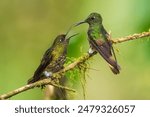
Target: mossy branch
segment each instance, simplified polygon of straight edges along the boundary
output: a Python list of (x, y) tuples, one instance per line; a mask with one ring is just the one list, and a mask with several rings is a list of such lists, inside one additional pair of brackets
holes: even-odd
[[(42, 85), (48, 85), (46, 84), (52, 85), (52, 86), (66, 89), (66, 90), (75, 92), (76, 91), (67, 87), (61, 86), (57, 84), (55, 84), (52, 80), (48, 79), (45, 79), (28, 85), (26, 85), (14, 90), (0, 96), (0, 98), (1, 100), (10, 98), (11, 97), (15, 95), (23, 92), (33, 88), (36, 87), (40, 87)], [(78, 66), (82, 63), (86, 62), (89, 58), (96, 54), (96, 52), (92, 54), (87, 53), (83, 55), (70, 64), (60, 71), (54, 74), (53, 76), (55, 77), (59, 76), (64, 73), (73, 69), (77, 66)], [(121, 43), (124, 42), (132, 40), (134, 40), (146, 37), (150, 37), (150, 32), (143, 32), (141, 33), (135, 34), (120, 38), (113, 40), (111, 40), (113, 44)]]

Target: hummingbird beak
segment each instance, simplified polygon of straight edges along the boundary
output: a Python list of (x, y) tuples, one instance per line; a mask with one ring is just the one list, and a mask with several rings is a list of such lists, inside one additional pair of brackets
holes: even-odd
[(65, 35), (67, 36), (71, 29), (75, 27), (76, 24), (74, 24), (70, 26), (66, 34)]
[(86, 23), (86, 21), (82, 21), (80, 22), (76, 24), (75, 23), (75, 27), (80, 25), (84, 23)]
[(73, 37), (79, 34), (80, 33), (77, 33), (73, 35), (66, 39), (68, 41)]
[[(74, 24), (71, 26), (70, 27), (65, 35), (67, 36), (71, 29), (81, 24), (86, 23), (86, 20), (75, 24)], [(79, 34), (75, 34), (75, 35), (70, 36), (72, 37)], [(69, 38), (70, 38), (70, 37), (69, 36)]]

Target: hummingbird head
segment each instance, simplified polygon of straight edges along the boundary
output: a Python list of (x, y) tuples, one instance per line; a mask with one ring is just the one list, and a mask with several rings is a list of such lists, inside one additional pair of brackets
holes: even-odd
[(76, 24), (75, 26), (77, 26), (84, 23), (88, 23), (89, 25), (98, 24), (102, 24), (102, 18), (100, 14), (96, 13), (92, 13), (86, 18), (87, 19), (83, 21)]
[(102, 24), (102, 18), (100, 14), (96, 13), (91, 13), (87, 18), (85, 21), (86, 22), (89, 24), (93, 24), (98, 23)]
[(61, 34), (57, 36), (53, 44), (53, 45), (62, 44), (70, 41), (71, 38), (77, 35), (78, 35), (78, 33), (76, 34), (69, 36), (71, 37), (67, 37), (66, 38), (67, 34)]
[(54, 42), (54, 45), (59, 44), (65, 42), (66, 35), (65, 34), (61, 34), (57, 36)]
[(67, 36), (70, 31), (74, 26), (73, 24), (68, 30), (66, 33), (67, 34), (61, 34), (57, 36), (53, 44), (54, 45), (60, 44), (69, 43), (70, 39), (75, 36), (79, 34), (78, 33), (73, 35), (69, 37), (67, 37)]

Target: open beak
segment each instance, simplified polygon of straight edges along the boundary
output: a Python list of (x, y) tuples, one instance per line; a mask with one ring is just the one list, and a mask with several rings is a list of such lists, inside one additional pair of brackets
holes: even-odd
[(77, 33), (73, 35), (66, 39), (68, 41), (73, 37), (79, 34), (80, 33)]
[[(71, 31), (73, 27), (74, 28), (76, 24), (72, 24), (74, 25), (71, 25), (65, 35), (67, 36), (70, 31), (70, 29)], [(71, 35), (71, 37), (72, 37), (72, 36)], [(69, 36), (69, 38), (70, 38), (70, 37)]]
[[(65, 35), (67, 36), (71, 29), (81, 24), (86, 23), (86, 20), (75, 24), (74, 24), (71, 26), (70, 27)], [(77, 34), (79, 33), (75, 34), (68, 38), (70, 38), (74, 36), (79, 35)]]

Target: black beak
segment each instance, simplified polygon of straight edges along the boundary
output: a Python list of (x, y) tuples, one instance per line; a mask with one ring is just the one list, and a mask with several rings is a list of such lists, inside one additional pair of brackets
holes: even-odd
[(80, 25), (84, 23), (86, 23), (86, 21), (82, 21), (80, 22), (76, 24), (75, 23), (75, 27)]
[[(81, 24), (86, 23), (86, 20), (75, 24), (74, 24), (71, 26), (70, 27), (65, 35), (67, 36), (71, 29)], [(74, 34), (76, 35), (72, 35), (71, 37), (78, 35), (79, 34)], [(69, 38), (70, 38), (70, 37), (69, 36)]]
[(68, 41), (73, 37), (79, 34), (80, 33), (77, 33), (73, 35), (66, 39)]
[(72, 24), (74, 25), (71, 25), (65, 35), (67, 36), (71, 29), (75, 27), (76, 24)]

